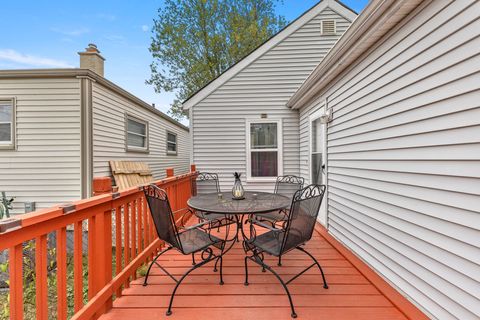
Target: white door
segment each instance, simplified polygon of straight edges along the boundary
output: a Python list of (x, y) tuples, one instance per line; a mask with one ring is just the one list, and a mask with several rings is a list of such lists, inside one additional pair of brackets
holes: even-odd
[[(310, 162), (309, 160), (310, 183), (315, 184), (326, 184), (325, 167), (325, 125), (320, 123), (320, 116), (324, 114), (324, 107), (321, 108), (310, 116)], [(319, 221), (324, 225), (326, 225), (326, 200), (324, 197), (319, 214)]]

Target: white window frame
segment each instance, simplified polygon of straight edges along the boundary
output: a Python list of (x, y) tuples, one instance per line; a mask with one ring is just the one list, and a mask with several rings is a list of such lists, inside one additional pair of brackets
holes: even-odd
[[(277, 164), (278, 170), (277, 175), (282, 177), (283, 173), (283, 134), (282, 119), (247, 119), (246, 122), (246, 162), (247, 182), (272, 182), (276, 181), (276, 177), (252, 177), (251, 172), (251, 152), (262, 152), (277, 151)], [(259, 123), (277, 123), (277, 148), (261, 149), (251, 149), (251, 139), (250, 130), (251, 124), (256, 124)]]
[[(167, 130), (166, 133), (166, 149), (167, 155), (177, 155), (178, 153), (178, 136), (176, 133), (169, 130)], [(175, 151), (170, 151), (168, 148), (169, 141), (168, 140), (168, 134), (174, 135), (175, 137), (175, 143), (174, 141), (175, 147)]]
[(16, 147), (16, 99), (11, 97), (0, 97), (0, 101), (9, 102), (11, 103), (12, 107), (12, 115), (11, 122), (0, 122), (3, 123), (11, 123), (11, 140), (9, 141), (0, 141), (0, 149), (7, 150), (15, 149)]
[[(325, 106), (323, 103), (318, 110), (312, 113), (309, 117), (309, 152), (308, 157), (309, 155), (308, 170), (309, 174), (308, 179), (310, 183), (313, 183), (312, 178), (312, 162), (313, 140), (312, 135), (313, 133), (312, 122), (319, 119), (323, 115), (325, 111)], [(326, 165), (325, 156), (326, 158), (326, 126), (322, 124), (322, 131), (323, 129), (322, 136), (323, 139), (322, 144), (322, 165)], [(325, 170), (326, 173), (326, 167)]]
[[(146, 121), (130, 114), (126, 113), (125, 116), (125, 145), (126, 151), (130, 152), (134, 152), (149, 153), (149, 125), (148, 121)], [(146, 132), (145, 139), (146, 145), (143, 147), (129, 146), (128, 143), (128, 134), (131, 133), (131, 134), (138, 135), (137, 133), (131, 132), (128, 131), (128, 121), (131, 120), (145, 125), (145, 134)]]

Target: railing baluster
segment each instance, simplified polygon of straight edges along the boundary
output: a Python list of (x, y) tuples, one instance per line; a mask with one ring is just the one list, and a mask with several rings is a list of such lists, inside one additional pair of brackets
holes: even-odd
[(145, 197), (142, 194), (142, 213), (143, 219), (142, 217), (143, 223), (143, 243), (144, 245), (142, 249), (147, 247), (150, 243), (148, 240), (148, 234), (147, 230), (148, 226), (147, 211), (147, 205)]
[[(138, 205), (137, 200), (132, 201), (131, 212), (131, 233), (132, 231), (131, 238), (131, 260), (135, 259), (136, 255), (136, 248), (137, 244), (136, 237), (136, 229), (137, 231), (136, 225), (137, 221), (136, 217), (137, 215)], [(132, 274), (132, 279), (136, 279), (136, 273)]]
[[(103, 265), (102, 263), (103, 270), (99, 270), (103, 275), (100, 288), (103, 288), (106, 284), (112, 280), (112, 210), (106, 210), (102, 216), (102, 214), (98, 215), (103, 218), (103, 229), (98, 228), (98, 232), (102, 233), (103, 237), (102, 245), (98, 248), (99, 254), (104, 256)], [(107, 311), (112, 308), (112, 296), (105, 304), (105, 310)]]
[(83, 225), (82, 220), (74, 223), (74, 311), (77, 312), (83, 307)]
[(9, 249), (9, 263), (10, 285), (10, 319), (15, 320), (21, 320), (24, 318), (23, 309), (23, 247), (21, 243)]
[[(116, 238), (115, 244), (116, 248), (115, 249), (115, 257), (116, 267), (115, 265), (116, 275), (117, 275), (123, 270), (122, 263), (122, 231), (121, 214), (122, 206), (118, 206), (115, 210), (115, 240)], [(120, 287), (119, 289), (117, 289), (115, 294), (117, 298), (121, 296), (122, 291)]]
[(136, 199), (137, 205), (137, 232), (138, 242), (137, 246), (138, 250), (138, 254), (143, 251), (142, 236), (142, 230), (143, 210), (143, 205), (142, 198), (140, 197)]
[(67, 254), (66, 227), (57, 230), (57, 246), (56, 250), (57, 258), (57, 319), (62, 320), (67, 319)]
[[(126, 266), (129, 264), (130, 260), (130, 245), (129, 226), (130, 228), (129, 216), (131, 208), (131, 204), (129, 203), (124, 206), (124, 265)], [(124, 287), (127, 288), (129, 287), (129, 279), (125, 282)]]
[(47, 235), (42, 235), (37, 237), (35, 241), (35, 261), (36, 283), (36, 319), (42, 320), (43, 319), (48, 319), (48, 299), (47, 276)]
[(92, 299), (96, 292), (95, 287), (96, 283), (95, 282), (95, 277), (94, 273), (96, 271), (94, 267), (95, 263), (95, 252), (94, 250), (96, 245), (98, 245), (96, 242), (95, 228), (96, 220), (96, 215), (88, 219), (88, 300)]

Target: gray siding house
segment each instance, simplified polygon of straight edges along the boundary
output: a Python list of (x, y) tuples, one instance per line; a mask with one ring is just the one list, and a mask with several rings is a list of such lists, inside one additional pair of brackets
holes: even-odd
[[(388, 1), (373, 0), (369, 4), (311, 73), (303, 68), (310, 47), (320, 42), (294, 33), (254, 61), (212, 92), (199, 93), (193, 106), (189, 106), (193, 125), (194, 159), (200, 170), (219, 171), (225, 175), (245, 168), (248, 137), (262, 136), (266, 145), (277, 145), (283, 159), (283, 169), (275, 173), (302, 175), (309, 183), (327, 184), (327, 196), (320, 214), (320, 221), (328, 231), (430, 317), (436, 319), (480, 319), (480, 34), (480, 2), (471, 0), (438, 0), (430, 1), (410, 0)], [(298, 56), (297, 65), (283, 61), (266, 68), (257, 66), (285, 44), (298, 35), (305, 47), (295, 46), (291, 60)], [(263, 120), (278, 119), (283, 126), (283, 146), (280, 138), (276, 141), (267, 133), (250, 133), (247, 119), (251, 117)], [(279, 90), (277, 85), (278, 77), (269, 78), (271, 85), (259, 82), (273, 72), (274, 65), (279, 73), (293, 72), (282, 81), (286, 88)], [(247, 181), (247, 188), (273, 188), (273, 184), (252, 184)], [(297, 91), (299, 77), (308, 73), (308, 77)], [(333, 2), (323, 2), (327, 11), (331, 16)], [(243, 92), (234, 90), (234, 83), (244, 84)], [(266, 93), (254, 99), (248, 97), (259, 91)], [(209, 144), (208, 135), (217, 138), (215, 145)], [(316, 24), (312, 20), (299, 30)], [(267, 161), (262, 166), (272, 166)]]
[[(286, 174), (300, 175), (299, 116), (299, 112), (285, 107), (287, 101), (319, 63), (356, 17), (355, 13), (335, 0), (325, 0), (316, 5), (259, 48), (189, 99), (183, 106), (185, 110), (189, 110), (192, 141), (192, 162), (197, 165), (198, 170), (216, 172), (220, 175), (221, 188), (229, 189), (233, 181), (233, 172), (237, 171), (242, 172), (243, 182), (248, 189), (272, 191), (272, 183), (277, 175)], [(270, 131), (270, 141), (250, 141), (251, 132)]]
[(5, 191), (8, 197), (15, 196), (13, 213), (23, 213), (25, 202), (34, 202), (37, 209), (91, 196), (92, 177), (111, 176), (108, 160), (126, 160), (148, 162), (155, 178), (163, 178), (166, 167), (174, 167), (176, 173), (188, 172), (190, 161), (190, 145), (188, 128), (172, 119), (145, 102), (134, 96), (103, 77), (103, 60), (95, 46), (91, 46), (81, 53), (80, 69), (0, 70), (0, 191)]

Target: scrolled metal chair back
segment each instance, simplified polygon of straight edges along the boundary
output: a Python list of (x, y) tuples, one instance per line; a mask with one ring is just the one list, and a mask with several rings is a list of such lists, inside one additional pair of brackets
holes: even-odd
[(286, 234), (283, 241), (281, 252), (285, 252), (302, 244), (310, 240), (312, 236), (324, 194), (326, 189), (326, 185), (316, 185), (312, 184), (296, 192), (293, 197), (289, 215), (285, 228)]
[(274, 193), (278, 194), (283, 195), (291, 199), (295, 193), (299, 190), (303, 188), (304, 182), (304, 178), (292, 175), (287, 175), (285, 176), (279, 176), (276, 181)]
[(178, 230), (176, 226), (175, 221), (170, 205), (167, 194), (164, 190), (153, 184), (143, 187), (143, 189), (156, 229), (159, 238), (174, 247), (182, 251), (182, 245), (178, 234)]
[(218, 193), (220, 192), (219, 181), (218, 175), (215, 173), (201, 172), (195, 177), (194, 184), (194, 190), (193, 195), (201, 194), (214, 193)]

